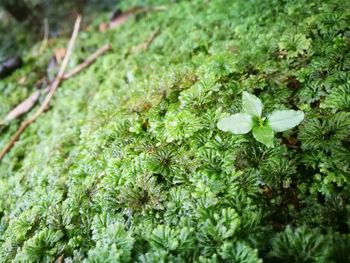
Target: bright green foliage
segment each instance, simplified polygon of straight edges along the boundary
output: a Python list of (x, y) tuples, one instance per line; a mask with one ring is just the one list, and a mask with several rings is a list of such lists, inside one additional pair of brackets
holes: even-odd
[[(350, 60), (350, 1), (279, 1), (216, 0), (212, 1), (122, 1), (121, 6), (125, 9), (135, 4), (167, 5), (166, 11), (141, 14), (131, 18), (126, 24), (103, 33), (97, 32), (98, 24), (108, 18), (110, 14), (103, 14), (80, 34), (69, 67), (73, 67), (102, 45), (112, 43), (113, 50), (101, 57), (92, 65), (76, 76), (63, 82), (52, 101), (52, 107), (27, 129), (13, 148), (0, 163), (0, 262), (174, 262), (349, 262), (350, 226), (350, 116), (348, 99)], [(35, 90), (34, 84), (42, 77), (53, 51), (48, 47), (40, 54), (40, 43), (26, 53), (24, 67), (0, 83), (0, 118)], [(243, 125), (235, 127), (240, 134), (253, 130), (253, 134), (235, 135), (216, 128), (219, 120), (228, 115), (238, 116)], [(0, 127), (0, 149), (4, 146), (19, 126), (20, 119)], [(145, 51), (131, 52), (132, 48), (142, 43), (159, 27), (159, 34)], [(300, 115), (289, 115), (291, 110), (305, 113), (305, 119), (295, 129), (289, 129), (301, 121)], [(52, 48), (65, 46), (66, 40), (58, 39), (51, 42)], [(242, 92), (256, 95), (245, 100), (242, 111)], [(279, 131), (273, 138), (274, 147), (265, 147), (272, 144), (272, 130)], [(291, 123), (283, 123), (286, 115)]]
[(253, 127), (252, 133), (255, 139), (260, 142), (264, 144), (269, 147), (273, 147), (274, 144), (273, 143), (274, 136), (273, 129), (269, 126), (265, 126), (255, 125), (257, 126)]
[(309, 231), (306, 227), (302, 227), (298, 228), (293, 231), (289, 225), (283, 233), (279, 233), (272, 241), (272, 249), (270, 253), (270, 256), (284, 262), (319, 262), (321, 257), (325, 251), (324, 243), (324, 239), (320, 232), (316, 229)]
[(235, 134), (245, 134), (252, 130), (253, 137), (258, 141), (264, 144), (268, 147), (273, 147), (274, 132), (282, 132), (297, 126), (304, 118), (304, 114), (302, 111), (288, 110), (274, 111), (267, 119), (262, 117), (263, 105), (260, 99), (254, 95), (244, 91), (242, 94), (242, 101), (243, 113), (238, 113), (222, 119), (218, 123), (218, 129), (225, 131), (229, 131)]
[(293, 58), (303, 54), (304, 52), (308, 50), (311, 44), (311, 40), (306, 38), (307, 37), (303, 34), (294, 34), (289, 32), (285, 34), (284, 34), (281, 39), (278, 45), (281, 51), (286, 51), (287, 53), (287, 57), (289, 58)]

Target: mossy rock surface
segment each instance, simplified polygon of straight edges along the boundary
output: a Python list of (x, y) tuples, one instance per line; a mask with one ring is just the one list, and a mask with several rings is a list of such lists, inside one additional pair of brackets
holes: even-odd
[[(130, 17), (127, 23), (102, 33), (97, 30), (98, 24), (108, 17), (104, 14), (80, 33), (69, 68), (73, 67), (102, 45), (111, 44), (114, 48), (81, 73), (63, 82), (51, 103), (51, 108), (26, 130), (14, 147), (0, 163), (0, 262), (273, 262), (350, 262), (350, 74), (350, 1), (255, 1), (197, 0), (193, 1), (150, 1), (150, 6), (166, 5), (166, 11), (144, 13)], [(282, 109), (299, 109), (305, 113), (305, 120), (295, 129), (275, 135), (274, 148), (268, 148), (254, 139), (251, 134), (237, 135), (221, 132), (216, 125), (221, 116), (241, 111), (241, 95), (243, 91), (255, 94), (263, 101), (265, 114)], [(54, 48), (63, 47), (67, 40), (56, 39), (44, 51), (39, 44), (26, 53), (24, 67), (0, 82), (0, 117), (5, 117), (6, 113), (36, 89), (35, 84), (44, 74)], [(21, 119), (0, 127), (0, 148), (4, 147), (19, 126)], [(158, 34), (146, 50), (133, 48), (143, 43), (157, 30)]]

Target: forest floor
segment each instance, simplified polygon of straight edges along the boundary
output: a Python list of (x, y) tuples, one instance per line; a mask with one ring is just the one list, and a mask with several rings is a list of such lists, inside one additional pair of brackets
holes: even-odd
[[(102, 46), (111, 45), (111, 49), (77, 74), (61, 82), (49, 105), (36, 121), (29, 125), (0, 162), (0, 262), (322, 262), (350, 262), (350, 122), (350, 2), (305, 0), (288, 1), (204, 0), (170, 2), (153, 0), (147, 9), (124, 5), (112, 28), (107, 28), (110, 14), (104, 13), (83, 25), (78, 35), (66, 72), (71, 71)], [(0, 151), (7, 145), (23, 121), (31, 117), (44, 101), (47, 87), (58, 72), (69, 38), (61, 37), (38, 42), (23, 54), (23, 66), (8, 77), (0, 80)], [(264, 104), (264, 117), (276, 110), (290, 109), (303, 111), (305, 117), (301, 124), (290, 130), (274, 134), (272, 148), (255, 140), (252, 134), (237, 135), (217, 129), (218, 120), (241, 111), (243, 91), (256, 95)], [(35, 92), (35, 103), (21, 115), (9, 118), (8, 113)]]

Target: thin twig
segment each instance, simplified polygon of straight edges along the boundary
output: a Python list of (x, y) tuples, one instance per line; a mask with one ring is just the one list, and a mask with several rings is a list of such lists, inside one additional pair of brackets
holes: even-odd
[(44, 20), (44, 37), (39, 50), (39, 53), (41, 53), (47, 45), (48, 44), (49, 36), (49, 25), (48, 20), (46, 17)]
[(75, 23), (73, 32), (70, 40), (68, 44), (67, 51), (55, 80), (51, 83), (50, 90), (42, 104), (36, 112), (28, 119), (22, 122), (19, 128), (16, 132), (12, 137), (10, 141), (0, 153), (0, 161), (4, 157), (7, 152), (13, 147), (15, 143), (26, 128), (36, 120), (45, 110), (49, 105), (50, 101), (52, 98), (60, 83), (64, 76), (65, 71), (72, 53), (73, 48), (80, 28), (81, 16), (78, 16)]
[(62, 263), (64, 259), (64, 254), (62, 254), (62, 255), (58, 257), (56, 262), (58, 263)]
[(158, 30), (153, 31), (149, 37), (142, 43), (136, 46), (135, 46), (131, 49), (131, 53), (135, 53), (142, 50), (147, 50), (150, 45), (160, 32), (160, 29), (156, 29)]
[(7, 123), (15, 119), (24, 114), (34, 107), (34, 106), (38, 100), (41, 94), (42, 93), (38, 90), (37, 90), (34, 92), (28, 97), (14, 108), (7, 114), (4, 120), (4, 123)]
[(135, 6), (137, 7), (133, 7), (121, 14), (116, 17), (109, 22), (109, 25), (103, 25), (101, 29), (99, 30), (104, 31), (108, 28), (103, 28), (106, 26), (110, 28), (114, 28), (119, 26), (123, 24), (127, 21), (128, 21), (129, 17), (133, 15), (137, 15), (146, 13), (151, 12), (158, 12), (167, 10), (167, 6), (163, 6), (147, 7)]
[(112, 48), (110, 44), (107, 44), (96, 51), (88, 57), (85, 61), (74, 68), (69, 72), (64, 74), (63, 79), (65, 80), (73, 76), (90, 65), (100, 56), (111, 49)]

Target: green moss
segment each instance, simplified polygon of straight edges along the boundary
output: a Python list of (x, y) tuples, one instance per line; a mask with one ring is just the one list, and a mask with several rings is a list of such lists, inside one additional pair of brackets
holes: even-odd
[[(348, 247), (350, 225), (349, 110), (346, 93), (350, 81), (349, 77), (350, 9), (348, 1), (233, 1), (199, 1), (151, 2), (155, 5), (167, 3), (167, 11), (152, 12), (134, 17), (120, 27), (103, 33), (97, 32), (97, 22), (80, 34), (70, 68), (80, 62), (97, 48), (107, 43), (113, 44), (113, 49), (80, 74), (63, 82), (52, 102), (52, 107), (27, 129), (13, 148), (0, 163), (0, 261), (52, 262), (62, 256), (68, 262), (259, 262), (345, 262), (349, 257)], [(255, 141), (251, 135), (235, 135), (224, 133), (215, 127), (222, 115), (240, 112), (242, 90), (258, 95), (264, 103), (266, 113), (285, 108), (301, 109), (306, 113), (305, 120), (297, 129), (276, 135), (275, 148), (269, 149)], [(39, 56), (35, 46), (26, 56), (27, 66), (0, 83), (0, 117), (14, 106), (34, 90), (33, 84), (39, 79), (49, 60), (53, 48), (63, 46), (66, 41), (57, 40)], [(20, 123), (16, 120), (1, 130), (0, 149), (4, 146)], [(131, 48), (145, 41), (157, 28), (161, 31), (147, 50), (132, 53)], [(25, 85), (18, 83), (24, 75), (28, 79)], [(125, 9), (130, 2), (126, 1), (122, 5)]]

